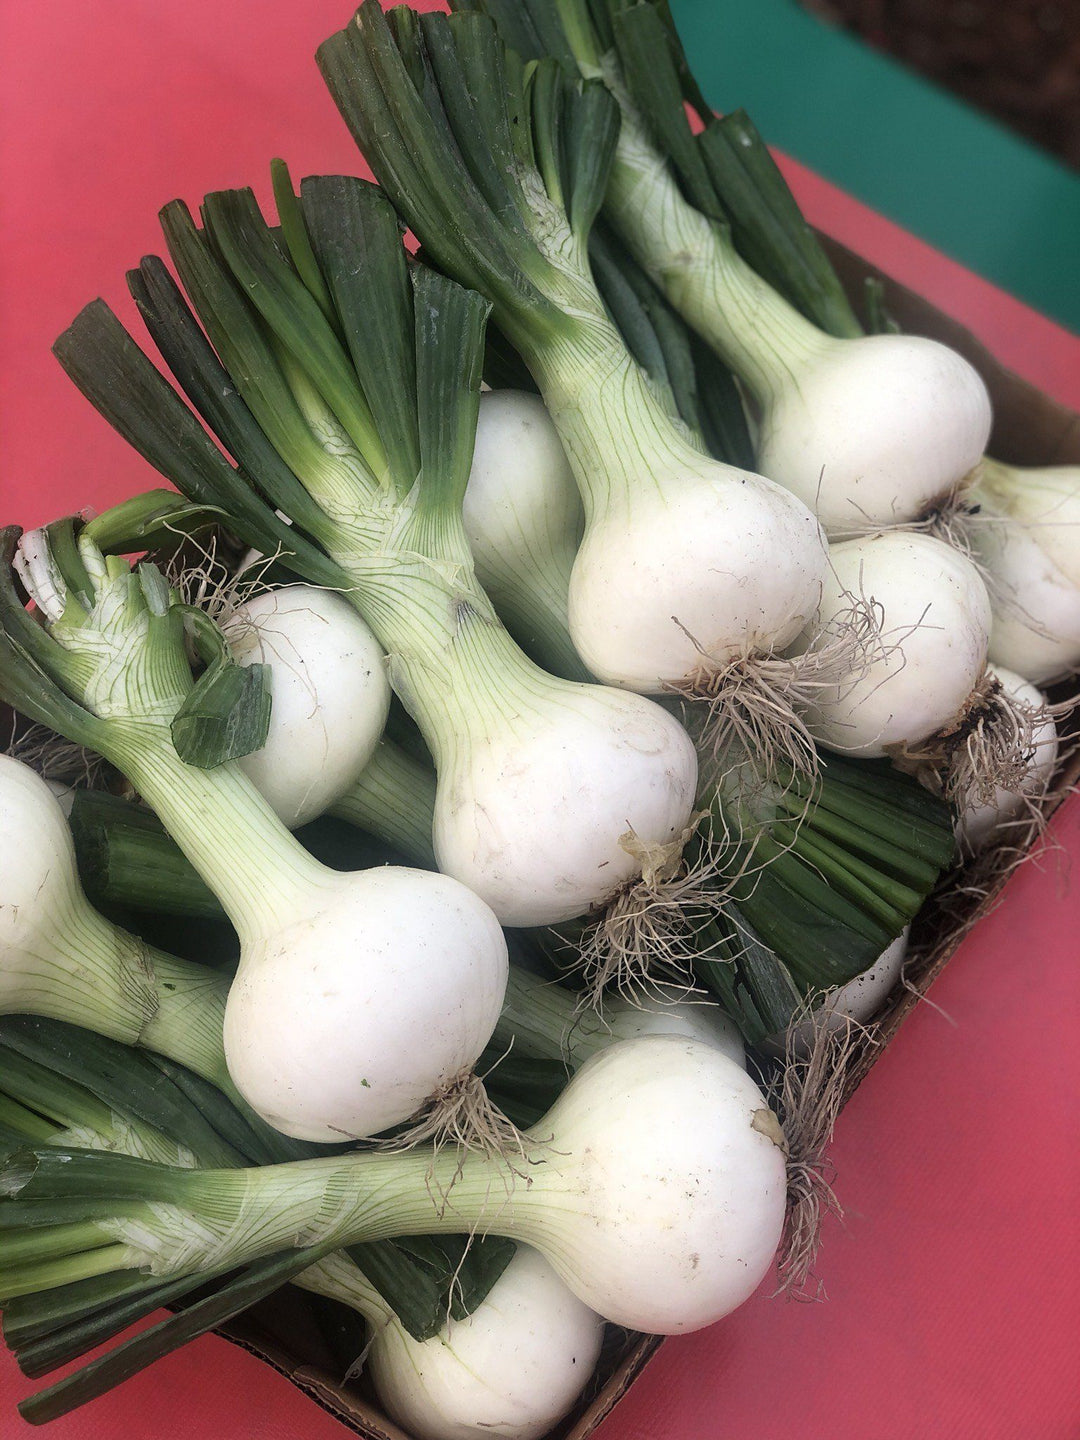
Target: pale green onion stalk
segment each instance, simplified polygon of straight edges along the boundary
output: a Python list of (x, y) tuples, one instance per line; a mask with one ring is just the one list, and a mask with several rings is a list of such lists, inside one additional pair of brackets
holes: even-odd
[[(172, 724), (194, 685), (183, 642), (185, 613), (155, 569), (104, 558), (85, 534), (79, 540), (84, 602), (63, 591), (60, 570), (27, 564), (22, 569), (31, 594), (48, 621), (48, 642), (38, 641), (42, 654), (84, 707), (67, 714), (146, 799), (220, 901), (240, 938), (240, 964), (225, 1007), (224, 1034), (229, 1073), (242, 1095), (267, 1122), (293, 1137), (326, 1142), (368, 1136), (409, 1120), (437, 1093), (464, 1081), (489, 1038), (502, 1003), (508, 958), (501, 930), (489, 907), (457, 881), (434, 872), (388, 867), (342, 874), (319, 863), (294, 839), (234, 762), (207, 771), (182, 762), (173, 745)], [(29, 641), (27, 617), (7, 600), (6, 624)], [(34, 713), (33, 693), (15, 677), (14, 700)], [(34, 534), (29, 549), (40, 556), (48, 548), (45, 534)]]
[(363, 1315), (371, 1327), (371, 1342), (363, 1367), (389, 1417), (418, 1440), (480, 1440), (486, 1436), (525, 1440), (546, 1435), (571, 1407), (595, 1369), (603, 1337), (603, 1320), (572, 1293), (538, 1252), (521, 1244), (485, 1298), (466, 1318), (448, 1320), (440, 1333), (423, 1342), (412, 1337), (359, 1270), (339, 1252), (302, 1274), (296, 1283), (349, 1305)]
[(259, 664), (271, 667), (273, 703), (269, 731), (264, 745), (238, 762), (284, 824), (294, 830), (325, 811), (355, 786), (373, 756), (385, 726), (390, 700), (385, 659), (376, 639), (352, 606), (333, 592), (300, 585), (263, 591), (233, 607), (220, 625), (233, 659), (242, 666)]
[(384, 735), (356, 783), (330, 807), (329, 813), (377, 837), (412, 862), (426, 868), (436, 868), (432, 838), (437, 787), (435, 773)]
[[(757, 469), (789, 489), (816, 513), (830, 535), (914, 520), (948, 499), (981, 457), (990, 431), (991, 411), (986, 388), (976, 371), (952, 349), (922, 337), (891, 335), (835, 337), (821, 331), (778, 294), (739, 255), (726, 224), (682, 108), (679, 77), (672, 74), (671, 39), (657, 23), (651, 77), (686, 164), (711, 210), (698, 209), (630, 93), (619, 54), (598, 26), (614, 33), (642, 18), (615, 0), (525, 0), (525, 7), (536, 19), (533, 35), (570, 54), (585, 78), (600, 78), (618, 102), (621, 120), (605, 201), (605, 214), (639, 264), (661, 289), (671, 304), (739, 376), (758, 410)], [(518, 23), (502, 0), (470, 0), (466, 8), (486, 8), (513, 30)], [(663, 88), (670, 77), (676, 100)], [(663, 22), (665, 9), (653, 6)]]
[(570, 641), (567, 602), (570, 578), (584, 526), (581, 498), (556, 428), (540, 397), (523, 391), (495, 390), (481, 395), (473, 459), (463, 505), (465, 527), (479, 579), (511, 633), (531, 656), (553, 673), (577, 680), (591, 680)]
[(221, 1037), (228, 985), (222, 976), (159, 951), (102, 917), (88, 902), (79, 883), (72, 840), (63, 811), (44, 780), (14, 758), (0, 756), (0, 1013), (40, 1015), (80, 1025), (116, 1040), (153, 1050), (181, 1063), (229, 1093), (234, 1093), (225, 1065)]
[(605, 1000), (602, 1012), (578, 1004), (575, 995), (556, 983), (543, 981), (519, 965), (511, 964), (503, 1011), (494, 1033), (493, 1044), (505, 1046), (515, 1058), (562, 1059), (574, 1069), (612, 1043), (649, 1034), (670, 1034), (699, 1040), (715, 1047), (741, 1066), (745, 1064), (745, 1048), (736, 1025), (715, 1002), (689, 994), (683, 989), (653, 984), (638, 996), (620, 994)]
[[(544, 62), (528, 75), (502, 48), (487, 17), (473, 14), (412, 16), (400, 8), (391, 28), (376, 0), (366, 0), (349, 27), (320, 46), (319, 60), (333, 96), (371, 166), (395, 205), (437, 264), (493, 301), (493, 316), (535, 377), (581, 491), (586, 526), (569, 587), (569, 625), (575, 647), (589, 671), (610, 684), (652, 693), (791, 642), (813, 609), (825, 564), (819, 527), (806, 508), (776, 484), (709, 459), (673, 421), (611, 322), (592, 279), (586, 248), (617, 130), (616, 110), (599, 85), (574, 86), (555, 62)], [(412, 77), (429, 74), (430, 87), (418, 92)]]
[(708, 1045), (671, 1036), (651, 1036), (611, 1045), (580, 1069), (547, 1115), (523, 1136), (521, 1157), (513, 1162), (474, 1153), (421, 1149), (394, 1155), (367, 1152), (244, 1171), (193, 1172), (163, 1169), (113, 1156), (51, 1155), (47, 1148), (20, 1152), (0, 1170), (0, 1205), (66, 1197), (81, 1205), (85, 1223), (30, 1232), (9, 1226), (0, 1242), (7, 1296), (52, 1284), (35, 1263), (36, 1255), (82, 1257), (89, 1275), (139, 1266), (163, 1276), (243, 1262), (296, 1245), (343, 1245), (395, 1235), (477, 1230), (507, 1235), (539, 1250), (578, 1299), (612, 1322), (647, 1332), (672, 1333), (710, 1325), (746, 1299), (763, 1279), (779, 1242), (785, 1214), (786, 1164), (782, 1131), (756, 1085), (735, 1063)]
[(1080, 471), (1079, 467), (1019, 468), (986, 458), (979, 467), (950, 522), (981, 567), (987, 579), (993, 610), (990, 658), (1028, 680), (1042, 686), (1080, 667)]

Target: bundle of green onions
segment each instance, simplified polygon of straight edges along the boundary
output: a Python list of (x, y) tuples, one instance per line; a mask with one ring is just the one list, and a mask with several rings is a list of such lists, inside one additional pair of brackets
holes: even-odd
[[(621, 123), (605, 197), (605, 218), (636, 262), (714, 356), (732, 367), (753, 410), (753, 467), (800, 495), (835, 540), (817, 623), (819, 633), (848, 624), (853, 589), (877, 601), (893, 642), (870, 657), (857, 681), (815, 695), (805, 721), (819, 742), (855, 755), (897, 753), (913, 758), (961, 808), (989, 805), (998, 791), (1021, 792), (1047, 716), (987, 668), (987, 659), (1041, 685), (1080, 663), (1080, 594), (1072, 518), (1080, 483), (1074, 469), (1022, 472), (984, 457), (991, 411), (982, 380), (959, 355), (937, 342), (894, 332), (865, 335), (834, 271), (749, 119), (741, 111), (716, 118), (694, 81), (665, 0), (453, 0), (452, 10), (493, 17), (507, 43), (528, 60), (555, 59), (585, 77), (602, 81), (619, 106)], [(324, 68), (347, 121), (362, 136), (343, 56), (378, 25), (373, 16), (324, 46)], [(964, 758), (955, 765), (957, 729), (964, 729)], [(877, 534), (911, 526), (920, 534)], [(930, 605), (939, 623), (922, 623)]]
[[(176, 1312), (25, 1403), (31, 1421), (62, 1414), (288, 1282), (344, 1305), (368, 1327), (367, 1374), (385, 1409), (420, 1440), (542, 1436), (575, 1404), (596, 1363), (605, 1324), (671, 1334), (714, 1322), (742, 1302), (807, 1233), (788, 1197), (807, 1194), (797, 1117), (773, 1114), (763, 1086), (777, 1055), (831, 1056), (830, 1035), (870, 1018), (898, 981), (910, 928), (961, 844), (976, 850), (1036, 816), (1058, 758), (1053, 715), (1032, 685), (1079, 661), (1080, 569), (1048, 516), (1071, 508), (1077, 486), (1054, 471), (1031, 482), (982, 457), (991, 418), (983, 384), (962, 359), (935, 342), (862, 326), (747, 117), (707, 111), (662, 0), (454, 0), (450, 17), (366, 3), (318, 52), (328, 87), (382, 187), (344, 176), (292, 179), (274, 162), (275, 225), (245, 189), (207, 194), (198, 221), (176, 201), (160, 217), (173, 267), (147, 256), (128, 283), (175, 388), (100, 300), (86, 307), (54, 346), (70, 377), (169, 483), (93, 518), (0, 532), (0, 697), (37, 728), (0, 760), (0, 1245), (4, 1335), (28, 1375), (49, 1374), (167, 1302)], [(45, 780), (53, 748), (76, 783), (63, 808)], [(989, 667), (1025, 652), (1031, 673)]]
[[(862, 778), (881, 803), (870, 805), (823, 773), (804, 781), (793, 766), (757, 755), (745, 735), (698, 737), (702, 768), (670, 714), (640, 696), (553, 679), (570, 651), (565, 561), (579, 535), (556, 435), (531, 410), (531, 428), (555, 463), (533, 468), (533, 493), (546, 499), (529, 514), (527, 498), (489, 478), (486, 511), (474, 493), (469, 531), (488, 555), (500, 549), (483, 527), (510, 515), (537, 582), (519, 584), (508, 570), (497, 586), (549, 673), (531, 667), (490, 619), (490, 601), (474, 580), (458, 497), (443, 517), (442, 566), (453, 562), (453, 587), (429, 570), (373, 574), (368, 557), (345, 552), (376, 503), (357, 479), (364, 461), (343, 431), (349, 410), (333, 387), (379, 414), (377, 381), (368, 373), (378, 309), (361, 296), (397, 302), (380, 333), (408, 334), (409, 280), (396, 226), (379, 193), (357, 181), (306, 180), (299, 206), (279, 166), (279, 197), (303, 271), (283, 253), (246, 191), (206, 197), (204, 235), (174, 206), (163, 212), (173, 254), (209, 334), (233, 368), (224, 370), (162, 264), (150, 258), (129, 278), (150, 329), (182, 386), (239, 464), (234, 471), (195, 427), (190, 415), (100, 301), (87, 308), (57, 343), (58, 356), (98, 409), (197, 505), (220, 504), (253, 544), (285, 546), (302, 526), (348, 571), (347, 593), (377, 629), (391, 657), (391, 681), (421, 726), (435, 762), (437, 786), (410, 771), (386, 777), (393, 813), (409, 816), (408, 854), (425, 859), (415, 837), (433, 833), (435, 862), (484, 896), (504, 924), (535, 926), (588, 916), (586, 934), (567, 937), (597, 989), (666, 972), (691, 954), (719, 955), (702, 970), (736, 1008), (750, 1041), (782, 1028), (808, 991), (847, 982), (868, 967), (913, 917), (952, 853), (945, 811), (889, 771)], [(160, 524), (164, 501), (150, 497), (88, 531), (113, 550)], [(790, 940), (783, 909), (803, 908), (815, 933), (814, 956)], [(365, 773), (333, 811), (402, 843), (355, 803)], [(296, 521), (284, 527), (248, 476), (283, 472), (268, 497)], [(345, 287), (335, 299), (331, 282), (340, 253), (354, 256)], [(761, 963), (742, 959), (757, 931), (774, 953)], [(287, 742), (289, 770), (321, 752)], [(289, 561), (310, 580), (319, 578), (305, 550)], [(467, 603), (468, 655), (453, 632)], [(759, 878), (766, 851), (782, 895)], [(819, 877), (824, 862), (842, 892), (835, 901)], [(337, 519), (338, 527), (310, 512), (315, 494)], [(284, 637), (288, 620), (277, 603), (270, 629)], [(243, 604), (235, 615), (242, 628), (259, 622)], [(424, 608), (455, 608), (451, 624)], [(297, 635), (285, 642), (292, 655), (308, 647)], [(562, 605), (533, 603), (541, 588)], [(635, 418), (624, 406), (619, 423), (630, 430)], [(402, 635), (402, 615), (411, 615), (414, 634)], [(390, 509), (378, 522), (401, 527)], [(300, 796), (315, 782), (297, 776)], [(543, 807), (551, 824), (531, 823)], [(355, 337), (349, 354), (337, 336)], [(627, 373), (640, 375), (623, 349)], [(387, 545), (373, 533), (362, 545)]]

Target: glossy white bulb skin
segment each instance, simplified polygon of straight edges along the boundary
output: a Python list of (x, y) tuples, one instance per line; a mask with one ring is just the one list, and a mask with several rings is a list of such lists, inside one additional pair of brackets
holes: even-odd
[(602, 1017), (593, 1011), (583, 1012), (576, 1020), (568, 1039), (572, 1059), (587, 1054), (615, 1041), (657, 1034), (671, 1035), (697, 1040), (714, 1047), (745, 1070), (745, 1045), (737, 1026), (717, 1003), (707, 1000), (687, 998), (685, 992), (677, 987), (651, 986), (649, 993), (636, 998), (620, 996), (605, 1002)]
[(1047, 684), (1080, 666), (1080, 472), (1075, 466), (1029, 471), (986, 460), (968, 497), (980, 510), (966, 533), (975, 555), (987, 573), (994, 613), (990, 659), (1037, 685)]
[(640, 874), (640, 861), (618, 843), (631, 830), (647, 845), (669, 844), (683, 834), (693, 810), (697, 780), (697, 756), (688, 734), (671, 714), (646, 698), (598, 686), (560, 685), (551, 700), (541, 693), (533, 707), (523, 706), (512, 722), (490, 727), (484, 739), (440, 760), (433, 833), (438, 868), (462, 881), (483, 898), (506, 926), (550, 925), (576, 917), (606, 902), (620, 886)]
[(982, 457), (991, 430), (991, 406), (986, 387), (974, 368), (953, 350), (933, 340), (915, 336), (881, 335), (823, 342), (773, 381), (761, 418), (756, 460), (760, 471), (788, 488), (816, 513), (830, 536), (916, 520), (947, 499)]
[(538, 1251), (521, 1245), (485, 1299), (465, 1320), (451, 1320), (439, 1335), (418, 1343), (397, 1322), (375, 1329), (366, 1367), (379, 1397), (391, 1418), (417, 1440), (481, 1440), (487, 1436), (510, 1440), (533, 1440), (546, 1434), (567, 1413), (590, 1378), (599, 1357), (605, 1322), (573, 1295)]
[(886, 654), (876, 658), (858, 678), (821, 690), (804, 717), (814, 737), (837, 752), (882, 758), (891, 746), (920, 743), (954, 720), (962, 711), (986, 666), (992, 612), (986, 588), (975, 566), (964, 555), (928, 535), (897, 530), (832, 545), (832, 571), (825, 585), (818, 621), (801, 643), (804, 649), (814, 636), (828, 638), (831, 628), (859, 595), (878, 605)]
[(488, 906), (451, 877), (399, 867), (384, 867), (348, 874), (326, 873), (293, 921), (245, 944), (226, 1008), (224, 1038), (229, 1074), (248, 1102), (274, 1127), (296, 1138), (324, 1142), (372, 1136), (415, 1115), (442, 1084), (471, 1069), (491, 1035), (502, 1006), (507, 976), (507, 951), (501, 928)]
[[(1043, 794), (1056, 766), (1059, 747), (1056, 723), (1048, 714), (1035, 728), (1029, 766), (1021, 786), (1013, 789), (998, 788), (992, 802), (972, 805), (957, 819), (956, 836), (969, 851), (981, 850), (1007, 826), (1028, 812), (1028, 801)], [(1044, 698), (1040, 691), (1020, 676), (999, 666), (990, 665), (991, 673), (1000, 681), (1007, 695), (1036, 711), (1044, 705)], [(1009, 829), (1005, 828), (1002, 834), (1008, 839)]]
[(797, 1057), (808, 1055), (822, 1026), (831, 1034), (840, 1033), (848, 1027), (849, 1020), (864, 1025), (874, 1018), (899, 981), (908, 949), (909, 927), (885, 949), (872, 966), (848, 983), (826, 992), (812, 1017), (807, 1017), (790, 1025), (786, 1035), (773, 1036), (766, 1043), (768, 1050), (782, 1055), (789, 1047)]
[(78, 880), (73, 842), (63, 812), (49, 785), (26, 765), (8, 756), (0, 754), (0, 1014), (23, 1010), (31, 997), (42, 968), (49, 965), (55, 936), (60, 932), (70, 934), (79, 916), (89, 909)]
[(390, 689), (383, 652), (365, 622), (340, 595), (309, 586), (293, 586), (261, 593), (238, 607), (222, 626), (231, 654), (242, 665), (261, 663), (272, 666), (270, 729), (264, 746), (238, 763), (286, 825), (294, 829), (319, 815), (353, 787), (371, 757), (385, 726), (390, 700)]
[(512, 1200), (521, 1237), (541, 1248), (563, 1279), (589, 1307), (616, 1323), (648, 1333), (684, 1333), (711, 1324), (744, 1302), (767, 1274), (781, 1237), (786, 1205), (786, 1165), (776, 1121), (758, 1087), (736, 1063), (711, 1046), (698, 1041), (658, 1035), (623, 1041), (605, 1048), (582, 1067), (544, 1119), (528, 1133), (537, 1144), (549, 1140), (547, 1165), (533, 1167), (533, 1188)]
[(827, 551), (820, 526), (806, 507), (782, 488), (754, 474), (718, 464), (687, 450), (684, 470), (634, 488), (632, 503), (613, 499), (587, 527), (572, 574), (569, 595), (569, 625), (574, 644), (590, 672), (608, 684), (653, 694), (742, 655), (786, 648), (815, 612), (827, 566)]
[(463, 507), (465, 529), (481, 583), (499, 606), (499, 594), (524, 573), (542, 581), (553, 570), (550, 580), (557, 582), (562, 571), (564, 587), (585, 520), (578, 488), (554, 423), (538, 395), (512, 390), (497, 390), (481, 394), (472, 464)]

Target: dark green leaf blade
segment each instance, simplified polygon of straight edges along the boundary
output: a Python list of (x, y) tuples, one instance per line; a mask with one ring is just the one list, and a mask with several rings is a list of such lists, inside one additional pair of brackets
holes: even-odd
[(91, 301), (54, 344), (53, 351), (80, 390), (120, 435), (194, 503), (224, 509), (232, 526), (248, 543), (270, 554), (280, 552), (294, 570), (313, 583), (339, 588), (348, 582), (339, 567), (279, 517), (262, 501), (244, 475), (233, 468), (211, 440), (194, 415), (134, 341), (103, 300)]
[(237, 1278), (218, 1288), (214, 1293), (125, 1342), (88, 1365), (20, 1404), (19, 1413), (31, 1424), (42, 1424), (68, 1413), (109, 1390), (190, 1341), (225, 1323), (301, 1272), (333, 1248), (330, 1244), (268, 1257), (245, 1267)]
[(801, 312), (827, 332), (839, 336), (857, 336), (863, 333), (844, 291), (816, 235), (805, 220), (769, 150), (745, 112), (738, 110), (710, 123), (697, 141), (711, 180), (730, 223), (736, 248), (761, 276)]
[(242, 666), (228, 661), (207, 668), (186, 697), (170, 723), (173, 744), (181, 760), (200, 769), (209, 769), (240, 758), (262, 748), (268, 733), (271, 709), (271, 668), (261, 664)]
[(490, 305), (483, 297), (422, 266), (413, 271), (415, 298), (415, 338), (417, 373), (417, 413), (421, 459), (420, 508), (431, 511), (446, 510), (459, 518), (473, 456), (484, 354), (484, 336)]
[(345, 176), (308, 177), (302, 183), (301, 202), (311, 239), (331, 292), (356, 374), (375, 418), (399, 493), (407, 493), (418, 473), (420, 463), (416, 416), (417, 380), (413, 343), (413, 299), (399, 221), (385, 196), (371, 183)]

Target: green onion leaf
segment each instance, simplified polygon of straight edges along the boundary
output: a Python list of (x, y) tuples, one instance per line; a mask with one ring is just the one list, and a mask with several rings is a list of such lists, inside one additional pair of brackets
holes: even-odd
[(415, 354), (411, 341), (413, 326), (413, 300), (399, 220), (378, 187), (351, 177), (330, 176), (305, 179), (301, 192), (303, 214), (342, 325), (352, 364), (375, 418), (400, 493), (407, 494), (420, 469), (416, 414), (417, 387)]
[(181, 760), (200, 769), (210, 769), (252, 753), (265, 745), (271, 714), (271, 667), (261, 664), (243, 666), (223, 660), (206, 670), (185, 698), (170, 723), (173, 744)]

